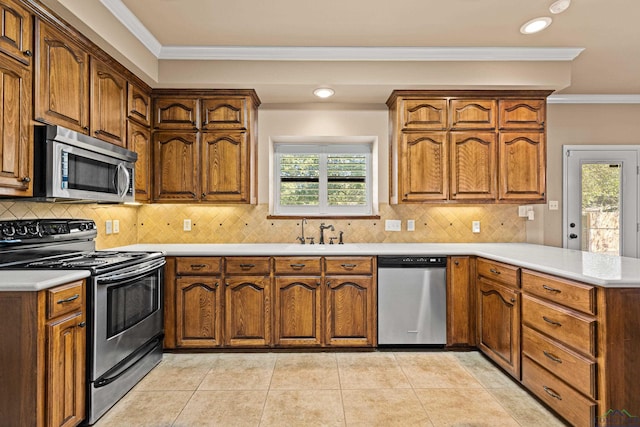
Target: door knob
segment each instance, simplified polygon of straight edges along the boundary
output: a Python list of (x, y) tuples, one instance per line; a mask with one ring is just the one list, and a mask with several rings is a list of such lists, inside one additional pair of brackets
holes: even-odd
[(570, 239), (576, 239), (578, 237), (577, 234), (573, 233), (572, 232), (569, 236)]

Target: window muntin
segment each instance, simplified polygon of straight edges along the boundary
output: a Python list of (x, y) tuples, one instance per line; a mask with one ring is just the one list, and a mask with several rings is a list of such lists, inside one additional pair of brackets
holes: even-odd
[(274, 213), (278, 215), (296, 214), (317, 215), (372, 215), (371, 144), (302, 144), (276, 143), (274, 147), (274, 177), (275, 181)]

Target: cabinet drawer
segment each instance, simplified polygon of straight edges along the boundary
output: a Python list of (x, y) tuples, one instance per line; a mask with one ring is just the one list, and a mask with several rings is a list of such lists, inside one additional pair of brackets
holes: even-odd
[(84, 281), (81, 280), (60, 286), (55, 287), (47, 290), (47, 319), (51, 319), (72, 312), (82, 310), (83, 304), (85, 298), (84, 291)]
[(176, 275), (196, 275), (219, 274), (221, 270), (221, 257), (180, 257), (176, 259)]
[(293, 258), (285, 257), (275, 257), (275, 273), (280, 275), (285, 274), (320, 274), (321, 270), (321, 257), (297, 257)]
[(487, 259), (479, 258), (477, 261), (477, 271), (478, 275), (486, 277), (511, 287), (515, 288), (519, 288), (519, 278), (518, 276), (519, 268), (514, 266), (493, 261)]
[(583, 396), (527, 357), (523, 357), (522, 372), (523, 375), (522, 382), (528, 389), (562, 416), (572, 425), (577, 426), (590, 426), (594, 425), (595, 417), (596, 403)]
[(270, 270), (270, 257), (226, 257), (226, 266), (225, 271), (229, 274), (269, 274)]
[(521, 278), (522, 288), (526, 292), (589, 314), (595, 314), (595, 298), (596, 288), (593, 286), (562, 279), (552, 276), (523, 269)]
[(595, 329), (596, 323), (595, 319), (543, 301), (527, 295), (523, 295), (522, 316), (523, 323), (577, 350), (589, 355), (595, 356)]
[(326, 267), (326, 274), (371, 274), (373, 269), (373, 257), (328, 257), (325, 259)]
[(530, 328), (523, 326), (522, 348), (523, 354), (527, 356), (548, 370), (556, 376), (566, 381), (579, 391), (592, 398), (595, 398), (595, 374), (596, 366), (595, 362), (584, 357), (568, 349), (557, 342), (546, 337)]

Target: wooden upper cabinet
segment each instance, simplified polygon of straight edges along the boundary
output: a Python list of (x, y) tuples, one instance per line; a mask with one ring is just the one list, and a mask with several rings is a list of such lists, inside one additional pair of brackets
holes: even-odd
[(500, 100), (499, 105), (499, 125), (500, 129), (544, 129), (546, 113), (546, 99), (525, 99), (515, 100), (509, 99), (507, 100)]
[(129, 82), (127, 86), (127, 116), (130, 120), (134, 120), (144, 126), (150, 127), (151, 123), (151, 100), (149, 94), (138, 86)]
[(135, 197), (137, 202), (146, 202), (151, 200), (151, 178), (152, 174), (151, 165), (151, 139), (149, 129), (138, 124), (130, 120), (127, 125), (127, 133), (128, 149), (137, 153), (138, 157), (135, 169)]
[(197, 137), (196, 133), (182, 132), (158, 132), (153, 135), (154, 155), (154, 201), (194, 201), (199, 199), (199, 183)]
[(450, 104), (451, 124), (451, 129), (493, 129), (496, 125), (496, 111), (497, 109), (495, 100), (480, 100), (458, 99), (452, 99)]
[(33, 192), (32, 180), (33, 172), (32, 139), (33, 132), (30, 125), (31, 109), (31, 79), (30, 72), (23, 66), (8, 58), (0, 56), (0, 78), (2, 82), (0, 86), (0, 96), (2, 116), (2, 124), (0, 128), (0, 195), (7, 196), (32, 196)]
[(95, 58), (91, 58), (91, 135), (103, 140), (122, 147), (126, 147), (126, 119), (127, 97), (127, 81), (123, 76), (115, 71), (113, 66), (110, 66)]
[(3, 0), (0, 4), (0, 52), (4, 53), (27, 66), (31, 66), (33, 54), (33, 18), (29, 11), (24, 8), (18, 0)]
[(203, 132), (201, 141), (202, 149), (201, 163), (202, 167), (202, 200), (213, 201), (234, 201), (243, 202), (248, 200), (248, 172), (249, 168), (248, 147), (245, 132)]
[(89, 56), (85, 50), (68, 36), (37, 19), (36, 32), (37, 47), (36, 52), (35, 84), (34, 115), (35, 120), (63, 126), (81, 133), (89, 134)]
[(401, 130), (441, 130), (447, 127), (447, 99), (406, 99), (401, 101), (400, 110)]
[(499, 200), (515, 200), (530, 201), (545, 200), (545, 174), (546, 154), (544, 133), (540, 132), (525, 133), (521, 132), (502, 132), (500, 136), (498, 153), (499, 163)]
[(399, 155), (399, 167), (402, 171), (403, 180), (399, 182), (402, 201), (446, 200), (448, 196), (448, 152), (446, 142), (446, 132), (404, 133)]
[(217, 97), (215, 98), (204, 98), (202, 101), (202, 116), (201, 121), (203, 130), (215, 130), (219, 129), (234, 130), (246, 130), (248, 126), (247, 97)]
[(451, 199), (462, 200), (485, 199), (495, 199), (497, 194), (497, 173), (496, 169), (497, 149), (497, 134), (493, 132), (450, 132), (451, 168)]
[(154, 128), (161, 129), (186, 130), (198, 130), (198, 99), (192, 98), (167, 98), (163, 97), (154, 99)]

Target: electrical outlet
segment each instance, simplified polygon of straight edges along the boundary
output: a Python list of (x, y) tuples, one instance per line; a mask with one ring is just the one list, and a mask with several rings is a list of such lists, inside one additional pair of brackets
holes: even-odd
[(385, 231), (401, 231), (401, 220), (385, 220)]
[(407, 220), (407, 231), (415, 231), (415, 220)]
[(549, 210), (558, 210), (559, 208), (559, 202), (557, 201), (549, 201), (549, 207), (548, 205)]
[(106, 220), (105, 223), (105, 234), (109, 235), (112, 234), (113, 230), (113, 224), (111, 220)]
[(183, 231), (191, 231), (192, 227), (191, 220), (189, 219), (184, 219), (183, 222)]
[(527, 217), (528, 207), (525, 205), (521, 205), (523, 206), (518, 206), (518, 216), (521, 217)]
[(475, 233), (480, 233), (480, 221), (472, 221), (472, 232)]
[(115, 219), (117, 220), (113, 220), (113, 233), (115, 234), (119, 233), (119, 220)]

